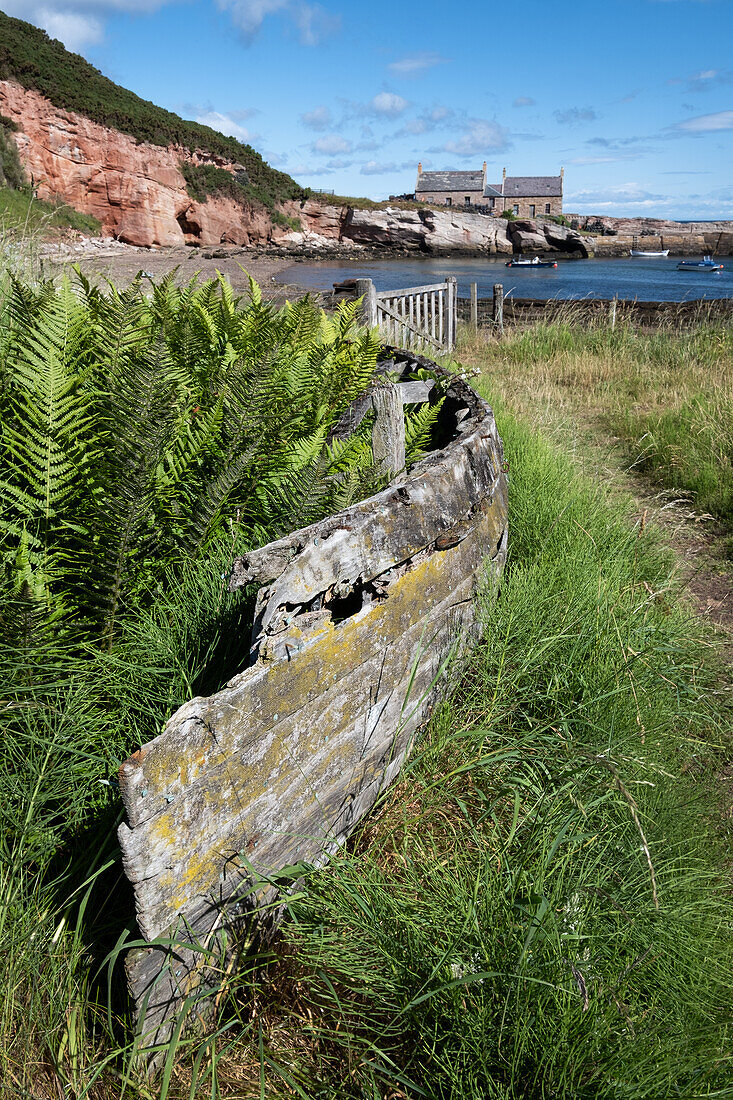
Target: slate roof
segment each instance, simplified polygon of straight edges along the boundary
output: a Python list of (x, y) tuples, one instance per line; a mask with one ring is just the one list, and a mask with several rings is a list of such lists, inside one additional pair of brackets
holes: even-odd
[[(513, 177), (507, 176), (504, 183), (504, 198), (508, 199), (530, 197), (562, 197), (562, 176)], [(494, 185), (487, 185), (484, 192), (484, 196), (501, 195), (501, 183)]]
[(433, 171), (423, 172), (419, 178), (417, 191), (482, 191), (484, 186), (483, 173), (480, 169), (479, 171)]

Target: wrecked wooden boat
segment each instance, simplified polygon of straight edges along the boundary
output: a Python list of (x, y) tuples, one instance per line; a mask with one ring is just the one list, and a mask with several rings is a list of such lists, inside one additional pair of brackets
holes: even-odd
[(129, 758), (119, 770), (126, 820), (118, 830), (125, 872), (133, 886), (140, 932), (149, 945), (128, 952), (126, 974), (146, 1049), (165, 1042), (181, 1009), (212, 994), (223, 966), (231, 961), (254, 898), (269, 896), (262, 885), (282, 868), (323, 861), (344, 841), (399, 772), (417, 730), (427, 719), (447, 663), (476, 624), (475, 591), (484, 578), (500, 575), (507, 547), (507, 485), (502, 448), (491, 408), (465, 381), (414, 354), (389, 348), (391, 381), (354, 404), (339, 429), (351, 431), (371, 402), (434, 400), (436, 380), (445, 395), (436, 426), (435, 449), (381, 492), (337, 514), (248, 554), (234, 563), (229, 587), (259, 586), (253, 630), (251, 664), (214, 695), (190, 700), (171, 717), (162, 733)]

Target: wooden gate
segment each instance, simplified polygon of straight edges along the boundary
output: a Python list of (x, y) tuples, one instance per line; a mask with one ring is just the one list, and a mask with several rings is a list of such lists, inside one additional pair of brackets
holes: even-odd
[(454, 351), (456, 345), (457, 281), (455, 277), (449, 276), (441, 283), (391, 291), (377, 292), (371, 279), (356, 280), (356, 296), (363, 298), (363, 320), (370, 327), (378, 327), (387, 342), (398, 346), (415, 350), (431, 349), (446, 352)]

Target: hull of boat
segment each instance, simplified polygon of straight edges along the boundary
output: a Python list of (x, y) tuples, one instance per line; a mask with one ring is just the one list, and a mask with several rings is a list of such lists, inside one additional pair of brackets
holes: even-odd
[(542, 261), (538, 262), (526, 261), (508, 261), (504, 266), (511, 267), (520, 267), (532, 269), (535, 268), (557, 268), (557, 261)]
[(658, 251), (645, 251), (632, 249), (629, 255), (636, 257), (641, 257), (658, 258), (667, 257), (670, 249)]

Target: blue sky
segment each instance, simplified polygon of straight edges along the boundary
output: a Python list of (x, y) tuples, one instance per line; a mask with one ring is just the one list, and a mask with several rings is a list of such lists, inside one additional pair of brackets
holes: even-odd
[(427, 168), (470, 168), (489, 162), (489, 176), (499, 181), (504, 165), (510, 174), (555, 174), (565, 166), (565, 210), (578, 212), (694, 218), (733, 217), (733, 0), (525, 0), (513, 8), (483, 0), (361, 0), (17, 0), (0, 0), (0, 9), (42, 26), (114, 79), (145, 98), (250, 142), (270, 161), (305, 185), (376, 198), (413, 190), (418, 159)]

